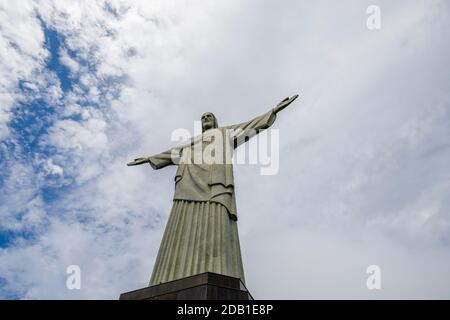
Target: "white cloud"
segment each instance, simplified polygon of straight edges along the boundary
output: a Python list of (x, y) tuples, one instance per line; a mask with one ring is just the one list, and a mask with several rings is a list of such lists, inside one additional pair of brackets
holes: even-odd
[(96, 176), (103, 171), (100, 161), (108, 156), (108, 138), (105, 133), (106, 127), (106, 123), (102, 118), (89, 117), (85, 120), (80, 122), (68, 119), (56, 121), (49, 130), (48, 135), (43, 141), (43, 145), (55, 147), (59, 151), (55, 157), (61, 164), (64, 170), (68, 172), (71, 176), (76, 178), (79, 183)]
[(53, 159), (47, 159), (46, 163), (45, 163), (44, 167), (48, 174), (59, 175), (63, 175), (64, 171), (60, 166), (54, 164), (52, 160)]
[(43, 45), (44, 41), (44, 35), (39, 21), (36, 17), (33, 4), (29, 1), (19, 0), (13, 6), (6, 2), (0, 3), (0, 112), (0, 139), (5, 139), (9, 134), (8, 123), (11, 119), (11, 109), (17, 97), (15, 93), (17, 87), (20, 80), (27, 80), (33, 77), (33, 71), (40, 69), (44, 66), (44, 61), (48, 56), (48, 52)]
[[(367, 3), (353, 0), (340, 5), (329, 1), (304, 2), (292, 1), (281, 6), (276, 2), (189, 1), (176, 6), (164, 1), (45, 1), (37, 7), (30, 1), (0, 10), (8, 20), (21, 18), (32, 39), (9, 28), (0, 42), (14, 59), (13, 69), (2, 69), (9, 107), (16, 99), (14, 89), (23, 73), (28, 78), (48, 54), (43, 48), (43, 35), (33, 11), (37, 9), (44, 22), (66, 38), (59, 59), (79, 81), (70, 92), (49, 94), (58, 116), (39, 145), (56, 151), (49, 159), (40, 154), (39, 163), (47, 172), (68, 178), (58, 182), (71, 188), (46, 207), (40, 198), (33, 197), (39, 186), (14, 177), (41, 175), (17, 164), (7, 183), (7, 209), (30, 205), (29, 224), (42, 220), (44, 211), (50, 223), (37, 239), (1, 251), (0, 275), (8, 281), (8, 288), (28, 298), (116, 298), (121, 292), (146, 286), (172, 200), (174, 167), (154, 172), (149, 167), (127, 168), (124, 164), (133, 157), (165, 150), (173, 143), (169, 140), (171, 131), (182, 126), (189, 129), (204, 111), (214, 111), (221, 125), (244, 121), (269, 109), (283, 97), (300, 91), (301, 99), (279, 116), (275, 126), (281, 130), (280, 174), (261, 178), (258, 168), (243, 165), (235, 168), (240, 231), (248, 286), (256, 298), (407, 298), (448, 296), (449, 232), (449, 183), (445, 174), (450, 158), (448, 139), (450, 114), (447, 3), (443, 1), (381, 1), (382, 30), (373, 32), (365, 28)], [(366, 266), (379, 263), (386, 281), (381, 292), (370, 292), (365, 288)], [(65, 289), (65, 268), (70, 264), (79, 264), (85, 279), (79, 292)], [(5, 39), (13, 39), (36, 59), (13, 49)], [(14, 216), (2, 211), (8, 227), (20, 227)], [(57, 88), (54, 80), (44, 72), (39, 78)], [(5, 125), (10, 117), (8, 106), (0, 115)], [(43, 89), (29, 79), (39, 93)], [(118, 76), (119, 82), (107, 81)]]
[(31, 167), (24, 163), (18, 162), (7, 165), (8, 166), (3, 173), (0, 200), (0, 230), (22, 231), (39, 230), (45, 222), (45, 212), (43, 203), (39, 193), (39, 187), (36, 182), (36, 176)]

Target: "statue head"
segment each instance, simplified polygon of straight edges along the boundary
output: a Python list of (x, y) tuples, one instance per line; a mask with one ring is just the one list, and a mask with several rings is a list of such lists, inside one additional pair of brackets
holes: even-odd
[(207, 112), (203, 114), (201, 118), (202, 126), (202, 132), (204, 132), (210, 129), (214, 128), (218, 128), (218, 123), (216, 118), (213, 113), (209, 112)]

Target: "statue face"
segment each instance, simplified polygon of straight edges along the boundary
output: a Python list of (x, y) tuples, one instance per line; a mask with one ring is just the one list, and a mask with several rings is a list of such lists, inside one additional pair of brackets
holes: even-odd
[(208, 112), (204, 114), (203, 114), (201, 118), (202, 126), (203, 131), (205, 131), (216, 127), (216, 119), (213, 113)]

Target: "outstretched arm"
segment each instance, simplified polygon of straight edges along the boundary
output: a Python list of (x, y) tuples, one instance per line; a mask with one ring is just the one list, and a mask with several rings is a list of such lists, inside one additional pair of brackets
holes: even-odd
[(273, 124), (276, 119), (277, 112), (278, 113), (289, 105), (296, 99), (297, 99), (298, 95), (294, 95), (294, 96), (286, 98), (279, 103), (273, 108), (268, 112), (249, 121), (238, 124), (225, 127), (227, 129), (231, 131), (230, 137), (234, 140), (234, 148), (247, 141), (252, 137), (257, 134), (261, 131), (268, 128)]
[(297, 94), (291, 97), (288, 97), (281, 101), (273, 110), (276, 113), (280, 112), (293, 102), (293, 101), (297, 99), (299, 95)]
[(161, 153), (147, 157), (142, 157), (134, 159), (134, 161), (127, 163), (128, 166), (132, 166), (144, 164), (149, 163), (153, 169), (160, 169), (169, 165), (178, 164), (181, 154), (181, 148), (174, 148)]

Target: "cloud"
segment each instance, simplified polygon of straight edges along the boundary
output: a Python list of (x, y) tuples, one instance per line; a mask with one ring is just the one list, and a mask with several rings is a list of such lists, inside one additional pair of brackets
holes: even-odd
[(32, 169), (24, 163), (15, 163), (7, 166), (6, 172), (2, 172), (2, 191), (0, 197), (0, 218), (1, 216), (0, 230), (3, 229), (15, 231), (39, 229), (46, 221), (42, 200), (39, 194), (39, 186), (33, 181), (36, 176)]
[[(125, 163), (136, 156), (160, 152), (173, 145), (169, 135), (175, 128), (193, 129), (193, 122), (205, 111), (213, 111), (223, 125), (245, 121), (266, 111), (287, 95), (300, 93), (300, 100), (280, 114), (274, 126), (280, 129), (280, 174), (260, 177), (258, 166), (238, 165), (235, 169), (240, 234), (247, 284), (255, 298), (442, 298), (449, 294), (449, 202), (450, 182), (446, 173), (450, 156), (448, 139), (450, 114), (447, 3), (443, 1), (381, 1), (382, 30), (370, 32), (366, 27), (368, 2), (350, 1), (338, 5), (329, 1), (279, 3), (251, 1), (217, 1), (209, 3), (190, 1), (176, 6), (164, 1), (73, 1), (19, 1), (16, 6), (0, 7), (0, 52), (2, 64), (0, 127), (1, 146), (0, 173), (2, 230), (29, 231), (33, 236), (16, 236), (0, 250), (0, 296), (27, 298), (115, 298), (122, 292), (146, 286), (171, 205), (175, 167), (153, 172), (150, 167), (127, 168)], [(381, 291), (368, 291), (365, 286), (367, 265), (380, 265), (383, 279)], [(81, 266), (82, 290), (67, 290), (65, 285), (67, 265)]]
[(0, 28), (1, 32), (0, 41), (0, 74), (2, 75), (0, 81), (0, 139), (3, 139), (9, 135), (8, 123), (11, 119), (11, 109), (17, 97), (16, 88), (20, 81), (25, 81), (29, 79), (33, 76), (33, 72), (42, 68), (47, 57), (48, 53), (43, 45), (44, 35), (34, 11), (33, 6), (29, 1), (18, 1), (14, 6), (4, 3), (0, 5)]

